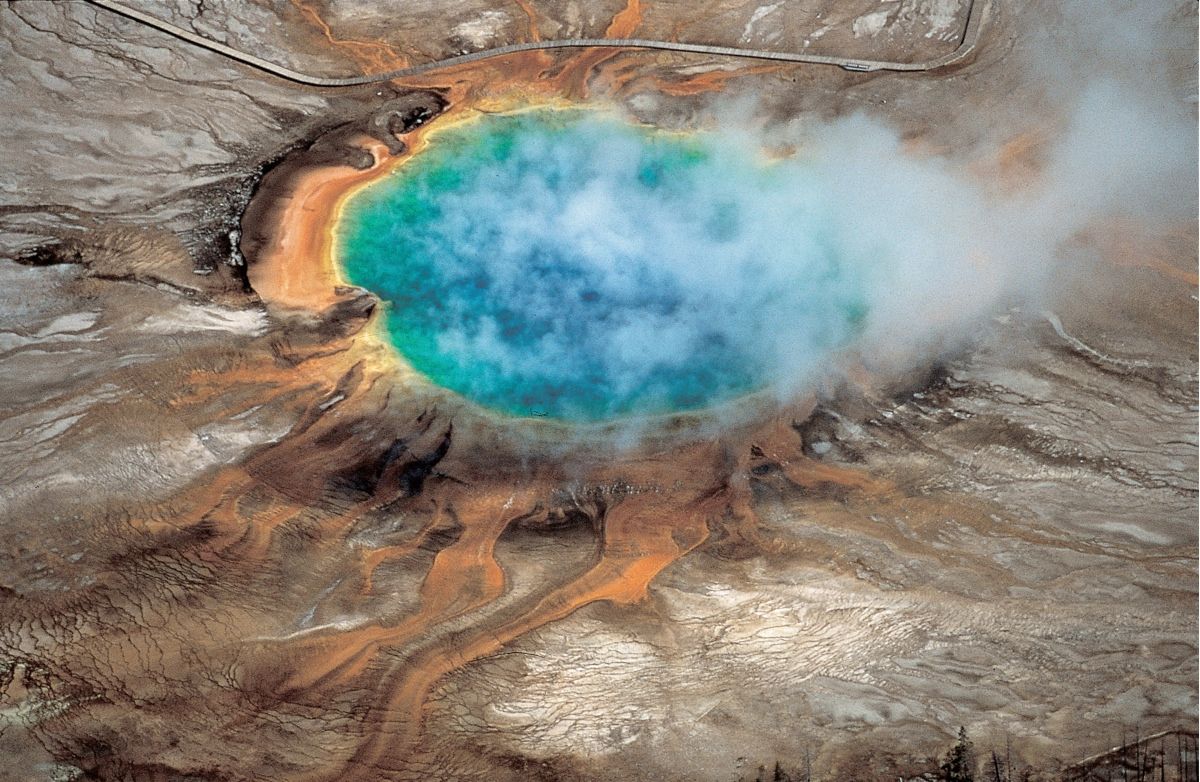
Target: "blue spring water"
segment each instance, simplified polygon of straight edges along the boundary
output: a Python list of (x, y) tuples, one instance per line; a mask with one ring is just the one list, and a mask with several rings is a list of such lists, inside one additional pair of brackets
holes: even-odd
[(402, 356), (432, 381), (499, 413), (589, 422), (700, 409), (784, 382), (796, 383), (856, 334), (865, 314), (861, 280), (825, 230), (820, 186), (800, 163), (768, 163), (753, 146), (704, 134), (682, 135), (654, 131), (590, 111), (544, 111), (487, 116), (433, 134), (427, 149), (348, 201), (337, 229), (337, 254), (349, 279), (384, 299), (388, 334)]

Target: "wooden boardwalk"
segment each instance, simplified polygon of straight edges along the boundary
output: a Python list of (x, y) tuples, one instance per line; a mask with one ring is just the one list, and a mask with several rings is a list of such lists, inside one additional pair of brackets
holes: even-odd
[(855, 72), (892, 71), (906, 72), (935, 70), (963, 61), (972, 54), (979, 40), (984, 13), (990, 0), (971, 0), (962, 36), (955, 50), (932, 60), (913, 63), (860, 59), (803, 53), (785, 52), (641, 39), (580, 38), (519, 43), (481, 50), (381, 73), (340, 77), (325, 77), (306, 74), (223, 44), (112, 0), (87, 0), (92, 4), (151, 27), (181, 40), (283, 79), (308, 86), (329, 88), (358, 86), (418, 75), (445, 68), (521, 52), (570, 48), (613, 48), (672, 51), (751, 59), (836, 66)]

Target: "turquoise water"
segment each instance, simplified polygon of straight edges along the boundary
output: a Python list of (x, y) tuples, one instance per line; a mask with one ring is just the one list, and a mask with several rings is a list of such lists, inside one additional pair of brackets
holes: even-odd
[(347, 277), (385, 300), (387, 331), (400, 353), (427, 378), (497, 412), (586, 422), (700, 409), (772, 386), (799, 383), (856, 333), (865, 314), (861, 282), (825, 233), (819, 183), (798, 164), (768, 164), (752, 146), (713, 136), (665, 134), (588, 111), (539, 111), (489, 116), (436, 133), (425, 151), (350, 199), (338, 228), (337, 251)]

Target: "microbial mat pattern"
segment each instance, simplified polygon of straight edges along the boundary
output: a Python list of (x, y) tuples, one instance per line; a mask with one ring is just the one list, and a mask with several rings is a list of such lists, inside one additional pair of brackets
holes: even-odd
[[(945, 779), (947, 767), (999, 782), (1197, 781), (1197, 498), (1196, 3), (997, 0), (614, 0), (309, 0), (166, 2), (0, 0), (0, 498), (0, 781), (257, 780), (264, 782), (716, 782)], [(713, 49), (774, 52), (765, 59), (719, 57)]]

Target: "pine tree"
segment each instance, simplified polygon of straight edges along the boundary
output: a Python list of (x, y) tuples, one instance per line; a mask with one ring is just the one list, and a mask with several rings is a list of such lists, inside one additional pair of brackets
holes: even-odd
[(991, 782), (1007, 782), (1008, 775), (1005, 774), (1004, 767), (994, 749), (991, 753), (991, 770), (992, 778)]
[(964, 727), (960, 727), (957, 743), (949, 752), (941, 766), (942, 782), (974, 782), (971, 759), (972, 743), (969, 739)]

